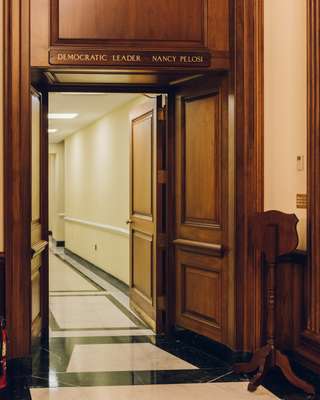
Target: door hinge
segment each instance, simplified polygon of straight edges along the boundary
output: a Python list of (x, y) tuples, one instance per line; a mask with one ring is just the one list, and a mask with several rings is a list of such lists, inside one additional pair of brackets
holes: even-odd
[(157, 299), (157, 306), (158, 310), (165, 311), (166, 309), (166, 297), (164, 296), (158, 296)]
[(168, 177), (167, 170), (158, 170), (157, 177), (157, 182), (160, 184), (166, 184), (168, 180)]
[(157, 240), (157, 247), (162, 248), (166, 248), (168, 245), (168, 237), (167, 235), (162, 233), (158, 233)]
[(160, 108), (158, 110), (158, 120), (161, 121), (165, 121), (166, 119), (166, 108), (164, 107)]

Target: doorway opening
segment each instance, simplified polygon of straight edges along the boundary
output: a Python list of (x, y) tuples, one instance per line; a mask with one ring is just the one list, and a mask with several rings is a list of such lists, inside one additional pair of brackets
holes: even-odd
[[(158, 299), (164, 296), (158, 261), (161, 257), (161, 268), (165, 268), (166, 254), (164, 247), (159, 248), (158, 236), (166, 234), (167, 224), (166, 219), (167, 181), (158, 178), (166, 168), (165, 144), (167, 129), (165, 118), (167, 95), (131, 93), (51, 92), (48, 97), (48, 147), (47, 158), (48, 168), (47, 185), (40, 187), (40, 152), (40, 124), (33, 123), (33, 216), (32, 231), (41, 223), (37, 211), (44, 191), (48, 189), (48, 221), (49, 247), (47, 252), (41, 251), (35, 252), (33, 260), (35, 267), (32, 276), (32, 335), (37, 338), (42, 327), (43, 332), (48, 331), (49, 337), (101, 336), (124, 335), (131, 336), (164, 331), (164, 310), (158, 311)], [(48, 260), (48, 316), (43, 315), (47, 311), (42, 307), (45, 287), (44, 282), (46, 256)], [(32, 96), (33, 121), (37, 121), (41, 108), (41, 97), (35, 91)], [(48, 320), (49, 330), (43, 325)], [(35, 246), (37, 241), (36, 235), (33, 235)]]
[[(33, 102), (38, 103), (33, 120), (40, 116), (40, 123), (33, 122), (33, 183), (41, 182), (33, 188), (33, 195), (39, 193), (41, 211), (34, 223), (42, 233), (43, 250), (33, 253), (38, 265), (32, 274), (32, 334), (34, 338), (50, 339), (43, 347), (35, 339), (34, 360), (43, 360), (34, 364), (34, 373), (41, 374), (46, 360), (46, 379), (50, 379), (53, 370), (63, 374), (58, 377), (69, 382), (75, 372), (80, 374), (83, 383), (87, 372), (94, 372), (93, 381), (99, 372), (114, 373), (118, 367), (111, 363), (109, 356), (112, 352), (127, 354), (118, 371), (130, 370), (126, 360), (133, 358), (134, 369), (144, 368), (148, 371), (206, 368), (208, 360), (192, 357), (201, 342), (190, 344), (190, 339), (202, 337), (204, 346), (208, 338), (232, 348), (235, 344), (234, 285), (233, 162), (233, 126), (229, 125), (228, 76), (222, 73), (179, 80), (172, 87), (131, 90), (91, 86), (52, 86), (52, 91), (33, 94)], [(230, 367), (228, 363), (217, 361), (214, 347), (208, 351), (211, 365), (220, 365), (226, 373)], [(145, 346), (135, 346), (111, 347), (120, 342), (124, 344), (140, 343)], [(58, 361), (51, 355), (47, 356), (48, 350), (64, 356)], [(149, 365), (135, 362), (142, 357), (148, 360)], [(90, 356), (94, 365), (87, 369)], [(175, 333), (171, 337), (161, 333)], [(127, 381), (132, 375), (126, 374)]]

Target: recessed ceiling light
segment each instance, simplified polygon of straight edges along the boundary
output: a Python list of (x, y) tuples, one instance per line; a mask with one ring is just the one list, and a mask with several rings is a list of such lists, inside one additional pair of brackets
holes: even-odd
[(72, 119), (76, 118), (79, 114), (75, 113), (49, 113), (48, 116), (49, 119)]
[(48, 133), (56, 133), (58, 130), (59, 129), (48, 129)]

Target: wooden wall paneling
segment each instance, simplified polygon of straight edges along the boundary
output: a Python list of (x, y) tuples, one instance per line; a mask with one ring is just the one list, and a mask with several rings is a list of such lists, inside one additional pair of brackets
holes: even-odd
[[(40, 200), (40, 212), (41, 234), (41, 238), (43, 242), (49, 242), (49, 200), (48, 175), (49, 177), (48, 168), (48, 150), (49, 146), (48, 139), (48, 92), (44, 89), (41, 93), (41, 125), (40, 148), (40, 183), (41, 187)], [(44, 341), (49, 336), (49, 248), (47, 245), (42, 253), (41, 282), (41, 290), (40, 294), (41, 298), (41, 336)]]
[(157, 99), (150, 98), (141, 105), (136, 107), (130, 114), (131, 125), (130, 180), (130, 218), (128, 222), (130, 226), (130, 246), (131, 250), (130, 283), (130, 303), (152, 328), (156, 329), (158, 320), (157, 297), (158, 248), (157, 219), (157, 137), (158, 103)]
[(220, 342), (234, 346), (233, 338), (229, 334), (229, 311), (233, 298), (229, 284), (229, 270), (233, 268), (228, 255), (230, 249), (228, 225), (229, 214), (232, 213), (228, 206), (229, 174), (228, 119), (228, 104), (227, 99), (228, 77), (222, 75), (217, 77), (208, 77), (181, 86), (177, 89), (176, 100), (176, 224), (175, 232), (176, 268), (176, 324), (180, 326), (197, 332)]
[(293, 351), (297, 346), (303, 325), (304, 321), (303, 317), (304, 313), (304, 275), (307, 264), (307, 253), (297, 251), (287, 256), (281, 257), (278, 266), (276, 273), (276, 281), (282, 283), (277, 292), (276, 317), (276, 342), (278, 347), (282, 350), (287, 351)]
[(1, 316), (4, 317), (5, 315), (5, 282), (5, 258), (4, 253), (0, 253), (0, 318)]
[(142, 0), (111, 0), (107, 3), (102, 0), (93, 0), (89, 3), (85, 0), (51, 0), (52, 46), (60, 43), (69, 44), (79, 42), (85, 44), (98, 42), (108, 44), (129, 45), (136, 42), (144, 43), (145, 47), (149, 45), (168, 46), (171, 41), (173, 46), (187, 46), (192, 47), (203, 46), (206, 0), (191, 0), (184, 2), (177, 0), (166, 1), (156, 0), (149, 2)]
[(175, 231), (176, 211), (174, 206), (172, 206), (175, 202), (175, 121), (175, 93), (171, 90), (168, 95), (167, 128), (167, 157), (168, 179), (168, 185), (167, 202), (168, 206), (167, 210), (168, 248), (168, 267), (166, 273), (166, 302), (167, 307), (166, 324), (166, 332), (170, 333), (174, 330), (175, 320), (175, 292), (176, 288), (175, 259), (175, 245), (174, 247)]
[(263, 0), (234, 0), (234, 27), (232, 43), (234, 58), (234, 85), (229, 94), (234, 95), (235, 103), (236, 159), (236, 250), (235, 257), (237, 261), (236, 280), (237, 293), (236, 300), (237, 348), (246, 351), (252, 351), (260, 346), (262, 330), (260, 322), (262, 301), (261, 257), (259, 253), (254, 252), (250, 244), (249, 220), (251, 215), (263, 210), (264, 188), (263, 178), (264, 174), (263, 128), (264, 124), (263, 111)]
[(6, 269), (6, 315), (10, 340), (9, 347), (9, 354), (10, 358), (24, 357), (30, 354), (31, 334), (31, 273), (30, 262), (31, 242), (30, 235), (31, 207), (31, 133), (30, 74), (30, 21), (29, 16), (30, 4), (29, 0), (5, 0), (5, 101), (4, 141), (5, 155), (4, 159), (5, 167), (5, 206), (4, 210), (5, 220), (5, 247)]
[[(131, 47), (159, 48), (164, 47), (169, 49), (186, 48), (202, 48), (209, 47), (213, 54), (224, 56), (228, 53), (229, 47), (229, 4), (228, 0), (191, 0), (184, 2), (177, 0), (165, 1), (157, 0), (150, 2), (143, 0), (113, 0), (107, 4), (102, 0), (92, 0), (89, 5), (85, 0), (51, 0), (51, 45), (56, 46), (61, 44), (74, 45), (96, 45), (101, 44), (117, 48), (122, 46)], [(142, 19), (145, 23), (141, 24)]]
[(320, 149), (320, 32), (320, 5), (318, 0), (307, 0), (308, 57), (307, 63), (308, 67), (308, 179), (308, 215), (307, 219), (308, 227), (308, 245), (309, 253), (306, 290), (306, 310), (307, 318), (297, 351), (302, 361), (320, 373), (320, 249), (319, 245), (320, 237), (320, 159), (319, 155)]
[[(84, 0), (31, 0), (31, 66), (36, 67), (49, 67), (48, 53), (49, 47), (88, 48), (102, 48), (125, 49), (129, 51), (140, 49), (161, 49), (175, 51), (184, 49), (194, 51), (208, 50), (212, 56), (212, 68), (227, 68), (229, 55), (229, 0), (190, 0), (184, 3), (180, 0), (168, 1), (157, 0), (152, 2), (141, 0), (113, 0), (107, 3), (102, 0), (93, 0), (89, 3)], [(145, 23), (141, 24), (142, 19)]]
[(49, 28), (50, 4), (50, 0), (30, 0), (30, 4), (31, 32), (31, 63), (32, 67), (47, 67), (49, 64), (48, 50), (49, 48), (49, 35), (50, 37)]

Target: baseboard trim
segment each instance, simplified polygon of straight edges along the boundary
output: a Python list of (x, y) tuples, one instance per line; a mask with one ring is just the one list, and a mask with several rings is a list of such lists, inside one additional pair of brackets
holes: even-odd
[(52, 241), (54, 246), (57, 247), (65, 247), (65, 241), (59, 241), (55, 239), (52, 237)]
[(87, 260), (83, 258), (77, 254), (66, 248), (65, 249), (65, 254), (72, 258), (90, 271), (94, 273), (98, 276), (103, 279), (107, 282), (114, 286), (122, 292), (127, 295), (129, 295), (129, 286), (125, 283), (120, 280), (109, 273), (103, 270), (99, 267)]

